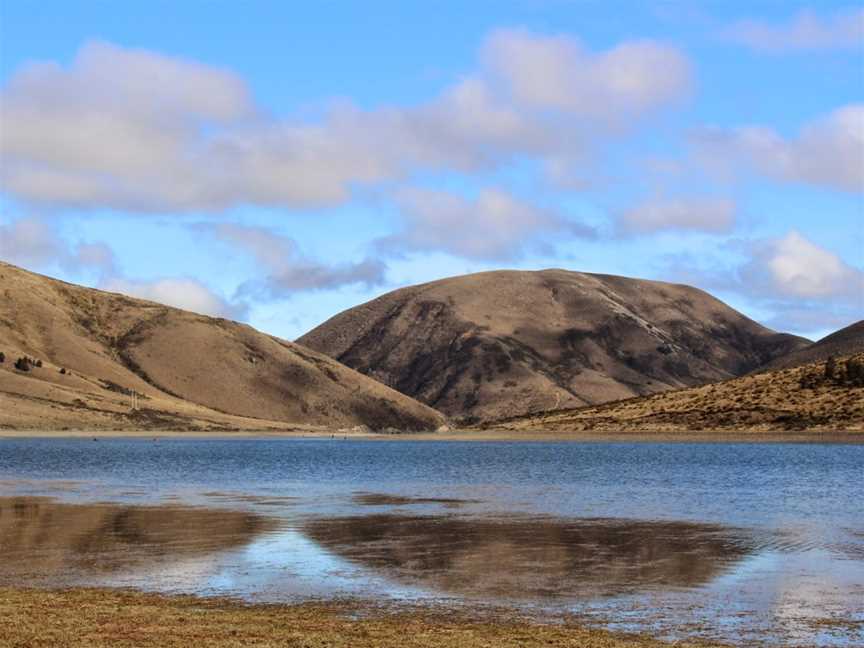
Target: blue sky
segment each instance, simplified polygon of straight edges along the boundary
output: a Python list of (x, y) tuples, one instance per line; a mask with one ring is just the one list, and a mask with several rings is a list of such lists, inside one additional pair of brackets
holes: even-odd
[(0, 16), (0, 258), (52, 276), (246, 321), (263, 330), (293, 339), (337, 312), (399, 286), (484, 269), (559, 267), (689, 283), (707, 290), (770, 327), (817, 337), (864, 316), (864, 11), (849, 3), (500, 0), (493, 2), (57, 2), (5, 2)]

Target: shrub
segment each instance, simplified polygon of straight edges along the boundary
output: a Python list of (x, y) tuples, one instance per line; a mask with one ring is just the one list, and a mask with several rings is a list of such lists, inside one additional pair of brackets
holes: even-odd
[(846, 380), (853, 386), (859, 387), (864, 386), (864, 361), (857, 358), (850, 358), (846, 361), (845, 366)]
[(60, 368), (59, 372), (60, 374), (65, 375), (67, 373), (65, 368)]
[(30, 371), (31, 367), (31, 362), (29, 358), (25, 357), (21, 357), (16, 360), (14, 365), (15, 369), (24, 372)]
[(833, 380), (837, 371), (837, 364), (836, 360), (834, 356), (830, 356), (826, 361), (824, 368), (824, 377), (828, 380)]
[(0, 352), (0, 363), (5, 363), (5, 354), (2, 352)]

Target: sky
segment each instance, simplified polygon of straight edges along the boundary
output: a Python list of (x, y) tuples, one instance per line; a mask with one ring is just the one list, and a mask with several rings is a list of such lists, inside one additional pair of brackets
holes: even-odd
[(401, 286), (483, 270), (560, 268), (685, 283), (706, 290), (766, 326), (816, 339), (864, 317), (864, 8), (850, 3), (775, 1), (498, 0), (249, 2), (139, 0), (70, 2), (7, 0), (0, 5), (0, 259), (50, 276), (240, 321), (292, 340), (339, 312)]

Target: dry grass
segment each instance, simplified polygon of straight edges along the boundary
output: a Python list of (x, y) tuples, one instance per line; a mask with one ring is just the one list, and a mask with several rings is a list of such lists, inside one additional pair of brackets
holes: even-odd
[[(864, 388), (823, 382), (812, 388), (801, 387), (801, 377), (806, 374), (819, 374), (822, 370), (821, 363), (802, 367), (752, 375), (712, 384), (594, 406), (546, 413), (491, 423), (487, 427), (508, 430), (584, 431), (647, 432), (678, 432), (698, 430), (720, 432), (826, 431), (864, 433)], [(863, 354), (854, 357), (864, 360)]]
[[(0, 647), (99, 647), (103, 646), (206, 647), (274, 646), (304, 648), (506, 648), (510, 647), (659, 648), (670, 645), (640, 636), (628, 636), (568, 625), (543, 625), (512, 620), (484, 621), (464, 619), (440, 612), (407, 611), (387, 614), (344, 604), (248, 605), (228, 600), (164, 596), (123, 591), (87, 589), (56, 591), (0, 588)], [(709, 645), (676, 643), (678, 647)]]
[[(233, 322), (202, 316), (150, 302), (59, 282), (0, 262), (0, 350), (9, 359), (0, 365), (0, 428), (20, 430), (111, 429), (186, 430), (278, 429), (286, 427), (352, 428), (363, 425), (375, 430), (387, 428), (434, 430), (444, 423), (443, 415), (321, 354)], [(13, 369), (14, 358), (23, 356), (38, 358), (43, 366), (24, 372)], [(130, 411), (129, 393), (139, 394), (140, 410)]]

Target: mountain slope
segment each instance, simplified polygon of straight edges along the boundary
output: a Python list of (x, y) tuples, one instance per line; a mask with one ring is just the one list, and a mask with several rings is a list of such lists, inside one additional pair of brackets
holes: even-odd
[(767, 371), (785, 368), (797, 367), (816, 362), (824, 362), (829, 356), (846, 356), (858, 353), (864, 353), (864, 319), (837, 331), (811, 345), (777, 358), (757, 370), (762, 371)]
[[(717, 383), (595, 406), (553, 412), (488, 423), (488, 427), (495, 429), (547, 431), (668, 432), (688, 432), (704, 430), (747, 431), (784, 431), (797, 430), (864, 433), (864, 381), (842, 378), (834, 381), (825, 377), (824, 363), (813, 363), (804, 366), (754, 374)], [(864, 366), (864, 353), (840, 359), (837, 363), (843, 367), (850, 358), (860, 366)]]
[(339, 314), (297, 340), (451, 416), (473, 421), (596, 403), (721, 380), (742, 374), (810, 343), (804, 339), (776, 333), (761, 326), (702, 291), (683, 285), (558, 270), (533, 272), (502, 271), (474, 274), (401, 289)]
[[(121, 416), (129, 412), (127, 391), (134, 390), (142, 394), (140, 418), (149, 418), (152, 427), (183, 425), (184, 418), (206, 420), (226, 426), (255, 427), (256, 421), (304, 425), (337, 426), (367, 425), (372, 428), (429, 429), (443, 424), (443, 417), (437, 412), (363, 376), (321, 354), (259, 332), (250, 327), (225, 320), (211, 318), (149, 302), (68, 284), (0, 263), (0, 349), (8, 360), (0, 365), (0, 393), (6, 398), (0, 413), (0, 424), (22, 425), (11, 420), (14, 410), (31, 412), (23, 420), (48, 425), (74, 425), (94, 418), (86, 410), (104, 410), (106, 422), (131, 423)], [(43, 367), (24, 372), (14, 370), (13, 359), (24, 355), (43, 360)]]

